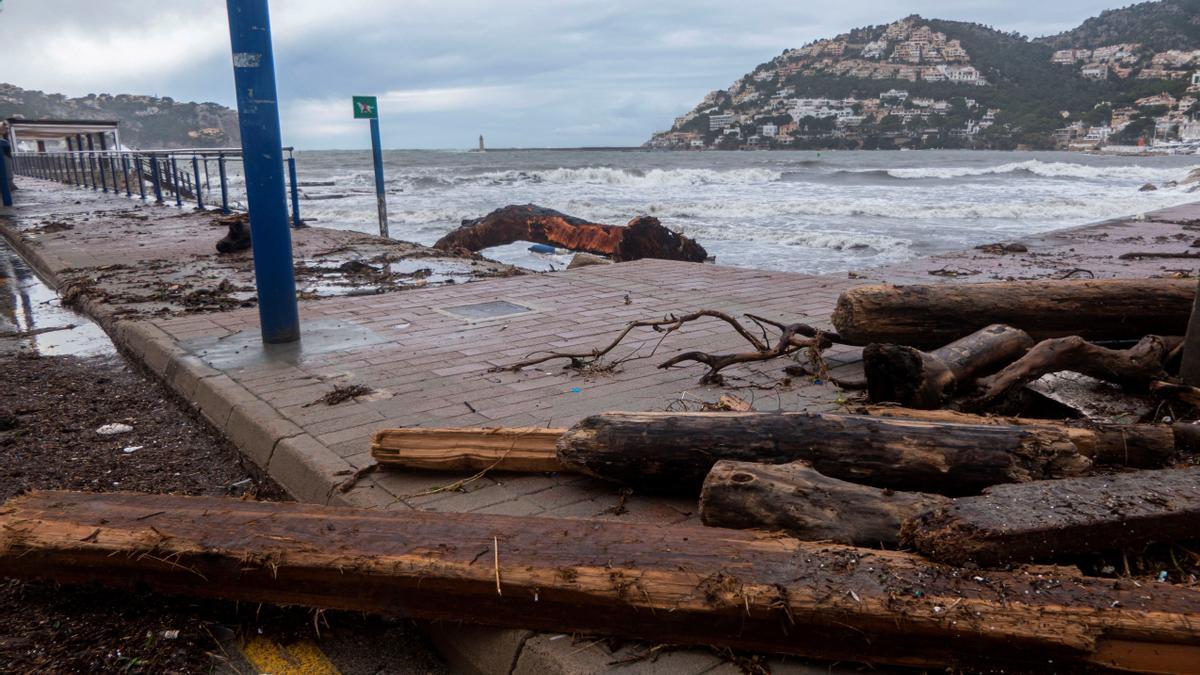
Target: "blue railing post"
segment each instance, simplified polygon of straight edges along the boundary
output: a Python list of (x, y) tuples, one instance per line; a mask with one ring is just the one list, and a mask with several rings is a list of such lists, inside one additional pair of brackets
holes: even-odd
[(93, 151), (89, 151), (88, 158), (88, 164), (90, 187), (94, 190), (98, 189), (95, 175), (95, 154)]
[(218, 168), (220, 185), (222, 209), (222, 213), (228, 215), (230, 212), (228, 200), (228, 191), (225, 158), (223, 153), (218, 153)]
[(182, 207), (181, 179), (177, 164), (176, 156), (173, 153), (170, 157), (170, 162), (172, 181), (176, 198), (176, 206), (180, 208)]
[(114, 195), (119, 195), (118, 183), (117, 176), (118, 178), (117, 165), (117, 156), (114, 154), (110, 154), (109, 159), (109, 164), (111, 175)]
[(293, 227), (298, 228), (302, 226), (302, 221), (300, 216), (299, 193), (297, 182), (297, 175), (295, 158), (289, 154), (287, 161), (288, 165), (292, 210), (292, 223)]
[(132, 192), (129, 177), (129, 154), (122, 154), (122, 174), (125, 185), (127, 198), (132, 198)]
[(142, 161), (139, 156), (134, 156), (135, 173), (138, 183), (140, 199), (144, 202), (146, 199)]
[(204, 207), (201, 191), (201, 187), (198, 156), (193, 152), (192, 160), (194, 180), (194, 185), (193, 187), (197, 204), (196, 208), (203, 211)]
[(282, 143), (270, 26), (268, 0), (227, 0), (227, 4), (243, 154), (244, 169), (253, 245), (253, 254), (262, 337), (265, 343), (296, 342), (300, 337), (299, 320), (283, 172)]
[(0, 202), (3, 206), (8, 207), (13, 205), (12, 195), (9, 183), (10, 178), (8, 174), (9, 170), (9, 164), (6, 157), (0, 156)]
[(151, 153), (150, 158), (152, 170), (152, 181), (155, 198), (156, 203), (160, 205), (164, 203), (162, 192), (162, 185), (160, 169), (157, 155)]

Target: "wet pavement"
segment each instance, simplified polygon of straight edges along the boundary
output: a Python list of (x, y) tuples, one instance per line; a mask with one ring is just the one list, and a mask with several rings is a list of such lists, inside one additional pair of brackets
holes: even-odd
[(59, 295), (41, 280), (27, 263), (4, 240), (0, 238), (0, 354), (16, 352), (34, 352), (46, 356), (69, 355), (85, 357), (116, 355), (116, 349), (108, 335), (88, 317), (62, 305)]

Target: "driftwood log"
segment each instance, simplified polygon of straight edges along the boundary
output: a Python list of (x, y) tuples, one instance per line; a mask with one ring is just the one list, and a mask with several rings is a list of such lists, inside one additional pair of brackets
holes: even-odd
[(625, 261), (649, 258), (703, 262), (708, 254), (701, 245), (662, 226), (658, 219), (650, 216), (638, 216), (624, 226), (595, 223), (532, 204), (519, 206), (511, 205), (498, 209), (480, 218), (463, 220), (461, 226), (438, 240), (433, 247), (444, 250), (465, 249), (476, 251), (520, 241), (540, 243), (576, 251), (609, 256), (618, 261)]
[(872, 402), (889, 401), (916, 408), (938, 408), (950, 396), (971, 383), (980, 374), (991, 372), (1021, 357), (1034, 345), (1033, 340), (1024, 331), (996, 323), (928, 353), (903, 345), (873, 343), (864, 348), (863, 358), (868, 394)]
[(934, 422), (958, 424), (978, 424), (998, 426), (1029, 426), (1062, 429), (1081, 454), (1102, 465), (1147, 469), (1169, 467), (1177, 458), (1181, 452), (1200, 452), (1200, 427), (1189, 423), (1159, 424), (1125, 424), (1099, 423), (1082, 420), (1055, 420), (977, 415), (947, 410), (923, 410), (885, 406), (867, 406), (866, 413), (873, 416), (919, 419)]
[(1077, 336), (1051, 339), (1040, 342), (1021, 357), (993, 375), (980, 378), (976, 383), (980, 390), (973, 400), (973, 405), (983, 406), (1012, 390), (1046, 374), (1068, 370), (1123, 385), (1145, 390), (1153, 380), (1165, 377), (1164, 364), (1174, 348), (1182, 342), (1182, 338), (1148, 335), (1128, 349), (1116, 350), (1092, 344)]
[(888, 490), (847, 482), (823, 475), (804, 462), (773, 465), (748, 462), (721, 461), (714, 466), (704, 482), (700, 500), (700, 514), (705, 525), (737, 529), (779, 530), (803, 540), (818, 541), (824, 540), (871, 547), (897, 544), (903, 521), (950, 502), (948, 497), (932, 494)]
[(1078, 452), (1062, 428), (949, 424), (847, 415), (791, 413), (607, 413), (586, 418), (566, 432), (558, 442), (558, 458), (565, 468), (649, 492), (696, 495), (713, 464), (722, 459), (778, 464), (805, 460), (824, 475), (878, 487), (956, 495), (973, 494), (992, 484), (1081, 475), (1091, 469), (1092, 461)]
[(1079, 280), (1000, 282), (896, 286), (888, 285), (868, 285), (849, 289), (840, 295), (832, 320), (841, 338), (851, 344), (892, 343), (927, 349), (940, 347), (996, 322), (1022, 329), (1036, 340), (1076, 335), (1088, 340), (1136, 340), (1150, 334), (1184, 335), (1196, 289), (1194, 280), (1148, 279), (1142, 280)]
[(904, 523), (901, 540), (933, 559), (953, 564), (1001, 565), (1051, 559), (1065, 555), (1140, 546), (1150, 543), (1195, 538), (1200, 531), (1200, 468), (1176, 470), (1158, 470), (990, 487), (980, 496), (960, 498)]
[(108, 493), (33, 492), (9, 501), (0, 513), (0, 575), (44, 579), (260, 603), (291, 604), (518, 628), (617, 635), (663, 643), (703, 644), (821, 658), (955, 669), (1072, 670), (1093, 667), (1176, 673), (1193, 672), (1200, 661), (1200, 592), (1168, 585), (1123, 586), (1058, 571), (989, 572), (984, 579), (906, 553), (860, 549), (723, 529), (585, 520), (336, 508), (296, 503), (267, 503), (224, 498)]

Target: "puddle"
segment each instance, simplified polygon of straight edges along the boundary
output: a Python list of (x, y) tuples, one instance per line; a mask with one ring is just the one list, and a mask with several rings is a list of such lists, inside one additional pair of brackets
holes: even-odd
[[(62, 306), (56, 293), (42, 282), (24, 260), (0, 237), (0, 352), (28, 350), (49, 356), (65, 355), (86, 356), (112, 355), (116, 353), (115, 347), (105, 332), (87, 317)], [(29, 334), (24, 337), (14, 337), (12, 333)]]

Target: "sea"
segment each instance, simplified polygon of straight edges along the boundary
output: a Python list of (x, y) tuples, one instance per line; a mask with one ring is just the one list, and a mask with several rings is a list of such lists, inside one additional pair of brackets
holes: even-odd
[[(596, 222), (622, 224), (641, 213), (658, 217), (665, 226), (699, 241), (719, 264), (793, 272), (828, 273), (864, 268), (1145, 212), (1200, 199), (1198, 184), (1172, 185), (1200, 166), (1200, 156), (1128, 157), (1049, 152), (932, 151), (845, 151), (677, 152), (626, 150), (402, 151), (385, 151), (383, 158), (391, 237), (429, 245), (462, 222), (506, 205), (532, 203)], [(320, 226), (378, 233), (373, 172), (368, 151), (298, 151), (301, 217)], [(570, 260), (569, 253), (531, 254), (526, 242), (485, 250), (488, 257), (534, 270), (562, 269)], [(1148, 182), (1159, 189), (1141, 191)]]

